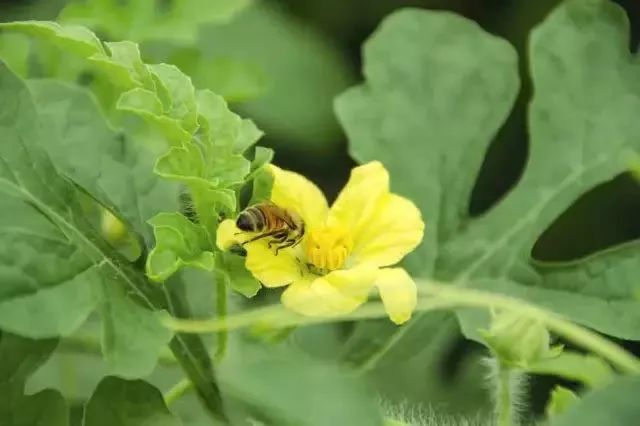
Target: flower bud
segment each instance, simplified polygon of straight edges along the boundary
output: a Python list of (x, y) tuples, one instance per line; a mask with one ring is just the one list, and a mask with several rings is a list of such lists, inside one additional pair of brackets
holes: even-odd
[(550, 347), (551, 339), (548, 331), (541, 321), (528, 318), (513, 312), (492, 312), (492, 322), (489, 330), (481, 330), (480, 333), (488, 346), (501, 363), (510, 367), (524, 368), (540, 360), (557, 356), (561, 351), (561, 347)]
[(127, 230), (124, 224), (107, 209), (103, 209), (101, 220), (101, 230), (103, 235), (109, 242), (114, 243), (119, 243), (123, 241), (128, 235)]

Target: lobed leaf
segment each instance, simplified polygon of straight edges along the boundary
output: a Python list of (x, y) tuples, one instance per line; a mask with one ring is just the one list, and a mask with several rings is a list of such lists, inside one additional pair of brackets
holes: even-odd
[[(31, 94), (24, 83), (0, 63), (0, 96), (4, 101), (0, 106), (0, 193), (0, 211), (11, 218), (0, 225), (8, 230), (1, 238), (10, 238), (12, 252), (0, 257), (0, 279), (3, 283), (1, 296), (2, 302), (25, 295), (32, 295), (28, 309), (39, 313), (23, 323), (20, 331), (30, 335), (69, 335), (101, 298), (84, 297), (86, 290), (97, 293), (99, 284), (119, 287), (131, 300), (136, 302), (135, 309), (168, 310), (175, 315), (184, 316), (189, 311), (169, 293), (150, 285), (142, 273), (136, 270), (99, 235), (87, 218), (80, 199), (80, 188), (57, 170), (43, 146), (48, 143), (52, 148), (60, 143), (57, 134), (46, 127), (46, 120), (41, 120), (34, 105)], [(202, 342), (197, 338), (187, 339), (179, 336), (171, 340), (170, 347), (193, 382), (200, 395), (206, 395), (206, 407), (214, 416), (223, 417), (219, 394), (209, 359), (198, 355), (202, 350)], [(149, 338), (151, 346), (137, 347), (140, 351), (135, 356), (154, 361), (159, 356), (158, 340), (143, 333), (158, 331), (157, 325), (149, 328), (150, 322), (143, 322), (147, 327), (138, 331), (142, 340)], [(119, 315), (140, 318), (140, 314), (130, 310), (134, 304), (118, 304)], [(68, 281), (75, 281), (82, 297), (66, 299), (74, 290), (61, 286)], [(121, 368), (133, 375), (137, 365), (125, 363)], [(74, 280), (83, 271), (93, 271), (93, 275), (88, 274), (81, 280)], [(128, 362), (133, 348), (126, 348), (129, 352), (122, 359)], [(51, 298), (42, 292), (50, 289), (56, 298)], [(43, 328), (46, 314), (51, 326)]]
[(165, 99), (171, 102), (166, 107), (165, 112), (168, 117), (178, 120), (181, 124), (181, 127), (190, 133), (194, 132), (198, 126), (197, 119), (197, 110), (195, 94), (195, 90), (190, 78), (173, 65), (163, 64), (155, 64), (153, 65), (148, 65), (149, 72), (153, 75), (156, 82), (161, 87), (156, 89), (160, 92), (165, 92)]
[[(435, 267), (441, 244), (468, 221), (467, 210), (473, 184), (482, 163), (482, 157), (491, 139), (508, 114), (518, 89), (517, 60), (514, 49), (505, 41), (489, 35), (472, 22), (453, 14), (406, 9), (395, 13), (388, 17), (364, 47), (364, 73), (368, 82), (349, 90), (336, 100), (335, 109), (350, 141), (350, 153), (360, 162), (380, 159), (390, 171), (392, 190), (410, 198), (418, 205), (426, 222), (425, 241), (406, 262), (412, 274), (431, 276), (437, 274)], [(419, 316), (406, 327), (388, 330), (376, 338), (378, 349), (389, 350), (385, 336), (394, 344), (413, 327), (422, 328)], [(432, 318), (434, 328), (443, 316), (426, 314), (424, 318)], [(377, 355), (362, 352), (363, 360)]]
[(162, 282), (182, 267), (189, 266), (211, 271), (214, 267), (214, 254), (208, 250), (207, 232), (200, 226), (191, 222), (184, 216), (178, 213), (160, 213), (148, 221), (154, 228), (156, 243), (147, 260), (147, 275), (154, 281)]
[(50, 134), (56, 136), (59, 142), (54, 144), (45, 138), (42, 144), (59, 168), (80, 185), (102, 204), (121, 215), (132, 231), (145, 237), (146, 242), (151, 243), (151, 231), (145, 220), (164, 210), (178, 208), (177, 186), (150, 173), (153, 167), (153, 152), (147, 147), (137, 144), (108, 125), (95, 100), (86, 90), (59, 82), (47, 80), (33, 80), (28, 83), (40, 118)]
[(40, 340), (27, 339), (5, 332), (0, 332), (0, 424), (7, 425), (34, 425), (41, 424), (42, 419), (47, 419), (47, 425), (58, 426), (69, 426), (69, 412), (67, 404), (63, 397), (58, 391), (46, 389), (32, 395), (24, 395), (25, 382), (30, 375), (44, 363), (56, 347), (57, 343), (56, 339)]
[[(337, 99), (336, 110), (350, 140), (350, 150), (358, 161), (382, 160), (392, 173), (392, 189), (416, 201), (427, 223), (425, 242), (406, 263), (412, 273), (490, 289), (523, 298), (548, 307), (572, 320), (617, 337), (638, 339), (638, 302), (629, 280), (616, 285), (617, 274), (628, 274), (637, 262), (619, 259), (612, 255), (595, 256), (584, 267), (542, 266), (531, 260), (531, 250), (538, 237), (559, 215), (588, 190), (624, 171), (640, 145), (637, 135), (640, 130), (640, 87), (636, 83), (639, 63), (628, 50), (628, 25), (623, 9), (606, 0), (568, 0), (557, 8), (531, 35), (529, 54), (535, 94), (529, 110), (530, 147), (527, 165), (519, 182), (497, 205), (478, 218), (469, 218), (468, 204), (477, 174), (489, 143), (509, 111), (518, 87), (516, 58), (512, 48), (465, 19), (447, 13), (407, 10), (390, 15), (364, 48), (366, 84), (351, 89)], [(359, 355), (360, 360), (380, 359), (397, 344), (409, 344), (413, 331), (434, 315), (420, 315), (403, 327), (391, 332), (367, 353)], [(486, 327), (487, 316), (463, 309), (457, 314), (467, 335), (473, 338), (478, 328)], [(605, 262), (621, 265), (609, 274)], [(559, 276), (578, 278), (573, 284)], [(595, 271), (594, 282), (588, 275)]]
[(125, 426), (140, 426), (153, 424), (159, 426), (178, 426), (182, 424), (179, 419), (173, 416), (164, 402), (161, 393), (152, 385), (141, 380), (126, 380), (111, 376), (103, 379), (99, 384), (85, 407), (83, 426), (110, 426), (114, 425)]
[(84, 27), (71, 25), (61, 25), (55, 22), (43, 21), (18, 21), (14, 22), (0, 23), (0, 29), (5, 29), (11, 31), (25, 34), (55, 43), (62, 48), (66, 49), (83, 57), (87, 57), (94, 54), (105, 54), (104, 49), (100, 41), (91, 31)]
[(103, 324), (102, 329), (102, 352), (111, 373), (126, 378), (132, 378), (148, 376), (154, 369), (159, 355), (173, 337), (173, 333), (162, 325), (161, 320), (162, 311), (151, 311), (140, 306), (127, 297), (121, 289), (109, 282), (104, 282), (101, 288), (101, 294), (99, 308)]

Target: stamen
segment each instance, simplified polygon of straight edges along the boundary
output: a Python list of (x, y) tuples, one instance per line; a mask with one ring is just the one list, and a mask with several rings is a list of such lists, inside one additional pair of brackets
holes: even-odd
[(305, 250), (308, 262), (315, 270), (328, 271), (339, 269), (343, 266), (349, 255), (353, 247), (353, 242), (349, 232), (345, 228), (333, 226), (327, 226), (308, 233)]

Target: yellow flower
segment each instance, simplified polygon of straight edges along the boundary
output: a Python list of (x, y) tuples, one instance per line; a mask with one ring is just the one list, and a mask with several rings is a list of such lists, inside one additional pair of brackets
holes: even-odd
[[(295, 247), (281, 250), (276, 254), (274, 249), (268, 247), (268, 237), (246, 244), (246, 268), (266, 287), (288, 286), (282, 295), (282, 303), (290, 309), (304, 315), (327, 316), (348, 314), (366, 302), (373, 287), (377, 289), (391, 320), (398, 324), (406, 322), (415, 308), (417, 296), (415, 283), (403, 268), (392, 267), (422, 241), (424, 226), (419, 210), (411, 201), (390, 192), (388, 172), (380, 162), (372, 162), (353, 169), (349, 180), (330, 209), (322, 192), (311, 182), (299, 174), (269, 165), (274, 178), (271, 200), (274, 204), (300, 215), (305, 224), (305, 234), (301, 243)], [(217, 244), (223, 250), (249, 239), (252, 235), (238, 231), (233, 220), (228, 219), (221, 223), (217, 232)]]

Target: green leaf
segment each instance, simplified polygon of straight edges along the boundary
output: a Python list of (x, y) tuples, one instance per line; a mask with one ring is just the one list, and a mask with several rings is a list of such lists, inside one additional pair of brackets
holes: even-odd
[(529, 365), (526, 370), (528, 373), (552, 375), (562, 377), (568, 380), (578, 381), (592, 388), (606, 384), (614, 378), (614, 372), (608, 364), (599, 357), (591, 355), (585, 355), (573, 352), (565, 351), (555, 357), (541, 360), (532, 365)]
[[(542, 275), (541, 279), (535, 281), (535, 289), (530, 285), (519, 290), (527, 292), (542, 304), (555, 309), (564, 305), (564, 309), (571, 309), (583, 324), (589, 325), (604, 332), (626, 339), (636, 340), (640, 338), (639, 328), (640, 324), (640, 282), (636, 279), (639, 271), (638, 258), (640, 254), (640, 243), (632, 242), (620, 246), (605, 250), (583, 259), (568, 263), (534, 263), (534, 267)], [(596, 317), (593, 312), (599, 312)]]
[[(83, 27), (63, 26), (53, 22), (39, 21), (0, 24), (8, 30), (22, 32), (33, 36), (42, 38), (46, 41), (60, 44), (63, 49), (76, 54), (101, 71), (117, 87), (130, 90), (138, 88), (154, 92), (164, 107), (161, 115), (157, 111), (157, 104), (149, 111), (149, 94), (145, 92), (145, 102), (140, 102), (140, 91), (129, 93), (120, 99), (119, 103), (123, 110), (140, 115), (144, 120), (159, 128), (169, 141), (175, 144), (190, 139), (190, 134), (197, 128), (197, 115), (194, 89), (189, 78), (173, 65), (159, 64), (149, 66), (142, 62), (138, 45), (130, 41), (107, 42), (103, 45), (92, 32)], [(68, 34), (79, 32), (95, 42), (97, 47), (93, 49), (77, 49), (75, 44), (69, 43)], [(130, 97), (135, 94), (134, 100)], [(76, 75), (79, 70), (75, 69)]]
[[(625, 171), (632, 153), (640, 144), (635, 136), (640, 126), (635, 118), (640, 110), (640, 101), (633, 77), (638, 70), (638, 64), (627, 50), (628, 22), (622, 9), (607, 0), (572, 0), (561, 5), (532, 33), (530, 45), (531, 69), (535, 92), (529, 112), (529, 126), (531, 134), (529, 161), (520, 182), (489, 214), (477, 220), (447, 246), (447, 250), (452, 253), (450, 264), (468, 263), (463, 275), (468, 277), (489, 271), (503, 275), (519, 272), (518, 261), (528, 261), (530, 252), (538, 237), (557, 217), (585, 192)], [(593, 53), (595, 48), (599, 53), (595, 63)], [(474, 247), (469, 247), (469, 241), (474, 241)], [(599, 117), (595, 122), (590, 117)]]
[(0, 57), (14, 72), (23, 77), (27, 75), (29, 70), (29, 40), (24, 36), (20, 34), (0, 34)]
[[(151, 229), (146, 225), (146, 220), (164, 210), (178, 209), (177, 186), (153, 175), (153, 152), (114, 130), (106, 122), (94, 98), (85, 90), (59, 82), (44, 80), (29, 81), (29, 87), (34, 97), (40, 117), (50, 134), (55, 134), (60, 142), (53, 145), (47, 138), (42, 145), (50, 154), (56, 166), (111, 210), (119, 213), (132, 230), (145, 237), (147, 242), (151, 242)], [(133, 89), (137, 93), (146, 92), (142, 89)]]
[(187, 132), (192, 133), (195, 131), (198, 125), (197, 120), (197, 107), (196, 103), (195, 90), (190, 78), (176, 67), (172, 65), (164, 64), (147, 65), (155, 79), (156, 83), (161, 85), (160, 91), (166, 91), (170, 103), (167, 108), (166, 113), (169, 117), (180, 121), (181, 125)]
[[(366, 84), (349, 90), (337, 100), (336, 109), (350, 140), (350, 151), (359, 162), (379, 159), (390, 169), (392, 190), (415, 200), (428, 224), (424, 242), (405, 264), (413, 274), (510, 294), (548, 307), (570, 319), (616, 337), (640, 339), (638, 301), (630, 295), (628, 282), (616, 285), (605, 272), (591, 282), (588, 268), (581, 282), (571, 284), (550, 278), (551, 268), (531, 261), (531, 250), (537, 239), (555, 219), (585, 192), (625, 171), (634, 152), (640, 149), (639, 131), (640, 90), (635, 82), (639, 64), (628, 51), (628, 23), (622, 9), (607, 0), (569, 0), (557, 8), (531, 35), (529, 54), (535, 95), (529, 110), (529, 159), (519, 183), (491, 209), (478, 218), (469, 218), (468, 203), (488, 144), (507, 115), (517, 91), (517, 60), (509, 44), (483, 32), (476, 24), (451, 14), (406, 9), (390, 16), (364, 47)], [(411, 344), (408, 338), (425, 317), (421, 315), (390, 334), (362, 359), (380, 359), (396, 345)], [(466, 334), (473, 337), (478, 328), (486, 327), (486, 317), (465, 310), (458, 313)]]
[(102, 287), (102, 295), (99, 310), (101, 314), (103, 323), (102, 342), (102, 351), (111, 373), (119, 376), (132, 378), (148, 376), (153, 370), (161, 353), (172, 338), (172, 332), (162, 325), (160, 320), (162, 313), (158, 311), (151, 311), (140, 306), (129, 299), (121, 289), (106, 282)]
[(226, 22), (252, 2), (249, 0), (190, 0), (163, 3), (160, 8), (155, 2), (143, 0), (131, 0), (125, 3), (114, 0), (90, 0), (82, 2), (76, 1), (68, 3), (60, 14), (60, 18), (63, 22), (87, 25), (110, 35), (110, 38), (123, 39), (132, 39), (139, 42), (154, 40), (166, 40), (184, 44), (191, 44), (196, 41), (200, 25)]
[(0, 385), (0, 424), (9, 426), (11, 425), (38, 426), (43, 424), (41, 420), (46, 419), (46, 426), (69, 426), (69, 409), (67, 403), (62, 395), (57, 390), (47, 389), (32, 395), (2, 395), (7, 392), (6, 385)]
[(578, 396), (571, 390), (558, 385), (554, 387), (550, 395), (550, 399), (545, 409), (545, 412), (548, 418), (553, 418), (567, 411), (567, 409), (579, 400)]
[(197, 94), (199, 121), (206, 142), (220, 149), (224, 148), (234, 153), (240, 154), (256, 143), (263, 134), (255, 125), (251, 120), (241, 118), (230, 110), (224, 98), (208, 90), (200, 90)]
[[(367, 84), (350, 89), (336, 100), (336, 111), (350, 141), (350, 152), (359, 161), (381, 160), (390, 171), (392, 191), (408, 197), (418, 205), (427, 224), (424, 242), (407, 261), (408, 269), (416, 275), (435, 276), (434, 265), (439, 254), (439, 242), (449, 237), (466, 218), (471, 191), (482, 162), (482, 156), (492, 137), (508, 114), (518, 89), (517, 60), (514, 50), (504, 41), (487, 34), (474, 23), (456, 15), (415, 10), (405, 10), (391, 14), (364, 47), (364, 73), (367, 78)], [(391, 335), (403, 336), (421, 320), (419, 316), (406, 327), (391, 329)], [(378, 336), (379, 347), (388, 349), (383, 338)], [(440, 315), (426, 315), (439, 320)]]
[(104, 54), (104, 50), (100, 41), (91, 31), (86, 28), (79, 26), (67, 25), (63, 26), (55, 22), (41, 21), (24, 21), (22, 22), (16, 22), (0, 23), (0, 29), (5, 29), (11, 31), (25, 34), (54, 43), (62, 48), (70, 51), (83, 57), (87, 57), (96, 54)]
[[(2, 236), (12, 238), (10, 245), (0, 244), (6, 251), (0, 258), (0, 279), (3, 283), (1, 296), (3, 301), (22, 294), (37, 294), (45, 288), (57, 289), (65, 276), (67, 280), (84, 271), (95, 271), (94, 279), (83, 279), (79, 288), (94, 292), (104, 278), (112, 285), (118, 285), (131, 298), (147, 309), (156, 310), (168, 309), (174, 316), (189, 316), (189, 310), (170, 292), (151, 285), (141, 271), (135, 269), (97, 233), (88, 221), (78, 198), (78, 186), (57, 171), (42, 147), (46, 143), (53, 145), (59, 143), (57, 135), (48, 131), (40, 121), (30, 93), (25, 85), (0, 62), (0, 99), (11, 100), (0, 105), (0, 211), (16, 221), (8, 221), (10, 231)], [(189, 376), (211, 414), (223, 419), (219, 393), (209, 359), (200, 355), (203, 351), (203, 344), (197, 337), (187, 338), (182, 337), (171, 340), (170, 347)], [(51, 324), (79, 324), (78, 319), (94, 306), (93, 300), (90, 307), (82, 306), (82, 315), (72, 309), (78, 309), (76, 302), (68, 306), (64, 297), (69, 297), (68, 291), (58, 299), (40, 299), (43, 303), (38, 305), (32, 304), (30, 309), (35, 313), (22, 326), (30, 335), (47, 334), (38, 328), (43, 325), (39, 320), (47, 317)], [(67, 334), (72, 330), (60, 329), (55, 334)]]
[(381, 414), (373, 392), (362, 382), (333, 365), (319, 362), (297, 352), (290, 346), (278, 347), (242, 342), (233, 348), (220, 372), (221, 378), (228, 400), (238, 405), (238, 409), (233, 411), (239, 422), (249, 417), (266, 424), (300, 426), (361, 425), (371, 426), (383, 424)]
[(272, 173), (267, 170), (264, 166), (272, 161), (273, 153), (269, 148), (256, 147), (255, 156), (251, 166), (251, 172), (247, 179), (252, 181), (252, 192), (249, 204), (250, 205), (270, 200), (272, 189), (274, 179)]
[(413, 273), (430, 275), (439, 252), (438, 241), (447, 240), (466, 218), (470, 195), (490, 140), (508, 115), (518, 89), (517, 62), (515, 51), (507, 42), (489, 35), (474, 23), (456, 15), (415, 10), (403, 10), (389, 16), (364, 47), (366, 85), (352, 88), (336, 100), (336, 110), (350, 140), (350, 152), (359, 162), (381, 159), (390, 172), (392, 190), (410, 198), (416, 202), (429, 226), (423, 244), (419, 247), (410, 264)]
[(218, 279), (222, 279), (227, 286), (246, 297), (250, 298), (256, 295), (262, 286), (245, 267), (244, 258), (227, 252), (223, 252), (216, 258), (216, 271)]
[(253, 162), (252, 160), (251, 164), (251, 168), (252, 174), (257, 172), (272, 161), (274, 154), (273, 150), (268, 148), (258, 146), (255, 150)]
[(5, 332), (0, 332), (0, 383), (7, 383), (11, 382), (22, 383), (42, 365), (48, 358), (57, 346), (57, 339), (36, 340), (22, 337)]
[(44, 390), (32, 395), (24, 395), (24, 387), (26, 379), (45, 362), (57, 345), (57, 341), (52, 339), (46, 340), (33, 340), (2, 332), (0, 336), (0, 424), (10, 426), (15, 425), (34, 426), (43, 424), (41, 419), (46, 419), (47, 425), (58, 426), (69, 426), (69, 414), (66, 402), (59, 392), (49, 389)]
[(577, 402), (571, 404), (565, 412), (552, 419), (551, 426), (571, 426), (575, 425), (590, 426), (608, 425), (613, 426), (624, 426), (635, 424), (640, 415), (640, 408), (637, 403), (637, 396), (640, 391), (640, 377), (623, 377), (616, 380), (607, 386), (586, 394)]
[(114, 377), (106, 377), (99, 384), (85, 407), (83, 426), (142, 426), (146, 425), (163, 426), (178, 426), (182, 424), (177, 418), (172, 415), (164, 402), (160, 391), (148, 383), (140, 380), (129, 381)]
[(119, 42), (106, 42), (105, 45), (108, 50), (108, 54), (95, 54), (88, 58), (92, 63), (96, 64), (99, 68), (103, 69), (114, 83), (125, 88), (140, 87), (147, 89), (154, 89), (155, 85), (154, 81), (147, 66), (142, 62), (139, 49), (137, 44), (130, 41), (121, 41)]
[(71, 216), (80, 214), (80, 207), (75, 197), (75, 189), (58, 174), (39, 147), (45, 140), (50, 142), (56, 138), (44, 133), (27, 88), (0, 62), (0, 98), (15, 100), (0, 105), (0, 189), (3, 195), (0, 199), (3, 232), (1, 236), (0, 277), (4, 284), (0, 296), (0, 327), (31, 337), (49, 337), (69, 334), (84, 321), (95, 305), (90, 286), (100, 278), (90, 260), (77, 243), (65, 233)]
[[(215, 230), (218, 224), (220, 214), (229, 215), (235, 212), (237, 207), (235, 192), (231, 187), (243, 184), (250, 172), (251, 163), (243, 156), (243, 152), (258, 140), (261, 133), (250, 120), (244, 120), (229, 110), (225, 100), (209, 91), (199, 91), (196, 96), (199, 130), (197, 137), (172, 148), (156, 162), (155, 172), (160, 176), (183, 183), (189, 188), (192, 204), (201, 226), (207, 236), (211, 248), (215, 247)], [(170, 258), (165, 256), (161, 260), (163, 264), (181, 267)], [(170, 274), (176, 270), (172, 266), (166, 271)], [(184, 103), (185, 107), (190, 105), (190, 100)]]
[(195, 224), (179, 213), (160, 213), (148, 221), (153, 226), (156, 244), (147, 259), (146, 271), (148, 276), (155, 281), (162, 282), (182, 267), (189, 266), (210, 271), (214, 269), (214, 254), (208, 250), (207, 232), (199, 225)]
[(117, 108), (121, 110), (138, 111), (147, 113), (152, 115), (159, 116), (163, 113), (163, 105), (157, 95), (152, 91), (140, 88), (135, 88), (123, 93), (119, 98)]

